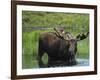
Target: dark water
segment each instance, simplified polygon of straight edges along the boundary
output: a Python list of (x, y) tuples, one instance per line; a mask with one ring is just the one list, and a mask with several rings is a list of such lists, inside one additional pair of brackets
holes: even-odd
[[(22, 63), (22, 69), (26, 69), (39, 68), (37, 59), (35, 57), (34, 59), (32, 55), (23, 55), (23, 60), (22, 61), (23, 65)], [(82, 59), (78, 58), (77, 60), (78, 64), (74, 66), (89, 66), (89, 59)]]

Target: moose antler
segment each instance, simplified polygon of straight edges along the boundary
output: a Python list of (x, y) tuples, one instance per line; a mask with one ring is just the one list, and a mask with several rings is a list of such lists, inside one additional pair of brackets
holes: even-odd
[(62, 32), (56, 28), (53, 29), (55, 30), (57, 35), (66, 40), (68, 40), (72, 39), (72, 35), (71, 34), (67, 32), (65, 33), (64, 31)]
[(54, 28), (54, 29), (59, 37), (60, 35), (61, 37), (61, 35), (60, 31), (56, 28)]
[(74, 39), (75, 39), (71, 33), (70, 32), (66, 32), (66, 34), (69, 40)]
[(88, 37), (89, 33), (88, 31), (85, 35), (85, 33), (82, 33), (76, 36), (77, 40), (82, 40)]
[(53, 29), (55, 30), (57, 35), (63, 38), (64, 36), (64, 35), (61, 31), (56, 28)]

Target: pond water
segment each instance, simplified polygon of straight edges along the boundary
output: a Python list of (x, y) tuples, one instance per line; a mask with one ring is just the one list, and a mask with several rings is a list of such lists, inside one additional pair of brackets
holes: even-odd
[[(22, 64), (23, 62), (22, 67), (22, 69), (26, 69), (39, 68), (37, 59), (35, 57), (34, 59), (32, 55), (23, 55), (23, 59)], [(77, 60), (78, 64), (76, 65), (75, 66), (89, 66), (89, 59), (85, 59), (79, 58)], [(74, 66), (73, 66), (73, 67), (74, 67)]]
[(89, 66), (89, 59), (77, 59), (78, 64), (75, 66)]

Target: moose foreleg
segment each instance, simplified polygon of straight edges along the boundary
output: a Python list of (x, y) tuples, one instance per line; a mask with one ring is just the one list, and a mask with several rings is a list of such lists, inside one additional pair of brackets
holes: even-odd
[(38, 55), (38, 64), (40, 68), (46, 67), (45, 66), (42, 60), (43, 52), (40, 52)]

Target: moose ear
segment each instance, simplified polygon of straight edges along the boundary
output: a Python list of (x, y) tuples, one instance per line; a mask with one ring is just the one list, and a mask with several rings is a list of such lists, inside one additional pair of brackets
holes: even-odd
[(88, 37), (89, 33), (88, 31), (85, 35), (85, 33), (78, 34), (76, 37), (77, 41), (83, 40)]

